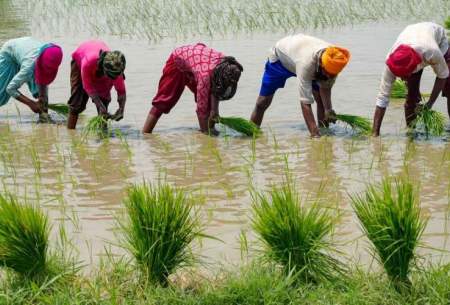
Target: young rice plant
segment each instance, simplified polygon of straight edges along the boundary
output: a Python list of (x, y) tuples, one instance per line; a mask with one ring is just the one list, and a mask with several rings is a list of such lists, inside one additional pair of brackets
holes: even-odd
[(261, 131), (256, 124), (255, 124), (251, 121), (247, 120), (243, 118), (235, 117), (220, 117), (218, 122), (247, 136), (256, 137), (260, 135)]
[(406, 98), (407, 94), (407, 89), (406, 82), (402, 80), (396, 79), (392, 86), (391, 93), (391, 97), (394, 98), (398, 99), (402, 98)]
[(351, 196), (353, 207), (364, 231), (371, 243), (377, 259), (384, 268), (390, 279), (396, 284), (409, 286), (410, 282), (408, 278), (411, 266), (415, 258), (415, 250), (420, 243), (420, 239), (427, 222), (420, 217), (421, 210), (418, 196), (412, 184), (404, 178), (398, 179), (384, 178), (380, 185), (370, 185), (364, 194)]
[(144, 183), (140, 185), (133, 185), (128, 190), (127, 196), (124, 202), (127, 214), (126, 221), (120, 221), (124, 234), (124, 248), (131, 252), (140, 268), (149, 282), (164, 285), (168, 284), (168, 277), (179, 268), (194, 263), (194, 258), (189, 247), (192, 241), (201, 234), (201, 227), (192, 201), (188, 199), (183, 191), (166, 184), (153, 185)]
[(0, 195), (0, 265), (11, 269), (25, 277), (35, 278), (45, 275), (48, 270), (48, 245), (50, 230), (47, 216), (41, 212), (38, 208), (31, 205), (19, 203), (12, 194)]
[(342, 114), (337, 114), (336, 117), (337, 120), (345, 123), (349, 125), (351, 128), (359, 133), (364, 134), (370, 134), (372, 131), (372, 125), (369, 119), (362, 117), (354, 115)]
[(111, 125), (108, 120), (105, 117), (101, 116), (97, 116), (92, 118), (91, 118), (83, 129), (82, 134), (82, 138), (86, 138), (89, 136), (97, 136), (103, 138), (109, 136), (111, 133)]
[(48, 109), (49, 109), (59, 114), (60, 115), (64, 116), (68, 116), (69, 112), (69, 108), (68, 105), (59, 103), (55, 104), (48, 104)]
[(330, 280), (344, 273), (344, 269), (342, 265), (333, 255), (335, 251), (331, 242), (331, 235), (334, 229), (334, 219), (329, 213), (321, 208), (315, 203), (308, 207), (302, 202), (299, 195), (289, 178), (280, 186), (273, 186), (269, 194), (259, 193), (253, 194), (253, 213), (252, 224), (257, 235), (264, 245), (268, 257), (282, 266), (288, 274), (295, 273), (299, 280), (307, 282), (319, 282), (325, 280)]
[(437, 111), (428, 108), (424, 106), (421, 111), (418, 113), (416, 118), (412, 126), (418, 127), (416, 126), (423, 127), (425, 132), (426, 136), (440, 136), (444, 133), (445, 129), (445, 123), (446, 119), (444, 115)]

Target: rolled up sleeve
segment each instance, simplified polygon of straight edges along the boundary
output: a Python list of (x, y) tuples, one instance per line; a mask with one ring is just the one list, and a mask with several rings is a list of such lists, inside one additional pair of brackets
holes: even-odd
[(19, 71), (10, 82), (7, 87), (6, 90), (7, 94), (15, 98), (19, 97), (20, 95), (21, 94), (19, 90), (22, 85), (32, 80), (33, 79), (34, 67), (34, 61), (32, 60), (28, 60), (23, 62)]
[(300, 102), (304, 104), (312, 104), (314, 103), (314, 99), (312, 91), (312, 80), (308, 79), (306, 79), (302, 76), (298, 76), (299, 82), (299, 86)]
[(449, 77), (449, 69), (443, 54), (438, 50), (433, 50), (427, 59), (427, 60), (431, 66), (437, 77), (441, 79), (445, 79)]
[(123, 77), (124, 76), (120, 76), (119, 78), (114, 81), (114, 87), (116, 91), (118, 96), (122, 96), (126, 94), (126, 90), (125, 81)]
[(396, 78), (394, 74), (386, 67), (384, 72), (383, 73), (380, 86), (379, 93), (376, 100), (376, 105), (381, 108), (387, 108), (389, 104), (390, 100), (390, 96), (392, 88), (392, 86)]

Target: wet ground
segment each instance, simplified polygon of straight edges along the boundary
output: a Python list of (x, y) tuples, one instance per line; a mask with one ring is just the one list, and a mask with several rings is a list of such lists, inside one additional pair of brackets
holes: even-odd
[[(88, 262), (95, 261), (111, 243), (115, 244), (114, 216), (121, 210), (124, 191), (130, 183), (161, 178), (194, 192), (201, 208), (206, 233), (223, 241), (202, 240), (199, 251), (208, 262), (238, 262), (241, 256), (239, 235), (244, 231), (252, 241), (249, 218), (251, 203), (249, 184), (264, 189), (282, 179), (287, 158), (290, 170), (297, 180), (298, 188), (305, 197), (317, 197), (339, 217), (336, 237), (345, 253), (357, 260), (367, 261), (365, 243), (351, 208), (348, 194), (363, 191), (366, 183), (379, 181), (386, 174), (407, 174), (419, 184), (424, 216), (430, 219), (423, 239), (429, 247), (449, 251), (450, 189), (450, 133), (441, 138), (426, 139), (421, 137), (412, 140), (406, 135), (402, 102), (393, 102), (389, 108), (382, 129), (383, 136), (378, 139), (354, 137), (351, 131), (340, 125), (331, 127), (330, 136), (315, 140), (310, 139), (300, 112), (296, 79), (290, 79), (284, 90), (279, 91), (263, 122), (263, 136), (254, 142), (227, 131), (215, 139), (198, 133), (194, 99), (187, 90), (172, 113), (163, 117), (152, 135), (142, 136), (140, 132), (158, 83), (163, 65), (172, 49), (179, 44), (200, 41), (196, 39), (182, 42), (163, 41), (158, 44), (101, 36), (114, 49), (121, 49), (127, 56), (126, 78), (128, 98), (125, 120), (113, 124), (124, 136), (103, 141), (91, 139), (86, 143), (81, 142), (80, 133), (86, 119), (95, 115), (94, 106), (90, 104), (76, 131), (67, 131), (61, 119), (54, 116), (61, 124), (36, 124), (37, 117), (13, 100), (0, 110), (0, 176), (4, 188), (38, 201), (51, 215), (55, 229), (63, 222), (79, 250), (81, 258)], [(310, 33), (352, 50), (352, 61), (339, 78), (332, 93), (336, 112), (372, 116), (385, 55), (405, 23), (378, 23)], [(221, 115), (250, 117), (258, 91), (267, 51), (283, 34), (257, 34), (203, 42), (239, 59), (245, 68), (235, 99), (221, 104)], [(57, 79), (50, 89), (51, 102), (65, 103), (69, 96), (70, 53), (90, 35), (48, 37), (49, 33), (35, 32), (22, 22), (13, 9), (9, 8), (8, 18), (0, 19), (0, 42), (22, 35), (31, 35), (60, 44), (65, 52), (64, 62)], [(428, 70), (423, 79), (423, 92), (430, 92), (434, 76)], [(449, 262), (448, 254), (426, 248), (423, 252)], [(444, 100), (440, 98), (435, 108), (445, 113)], [(113, 102), (111, 106), (114, 112), (117, 105)]]

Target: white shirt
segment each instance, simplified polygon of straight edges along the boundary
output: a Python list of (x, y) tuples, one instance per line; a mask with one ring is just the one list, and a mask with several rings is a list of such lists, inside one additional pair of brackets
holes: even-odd
[[(320, 63), (320, 58), (323, 50), (330, 46), (331, 44), (317, 38), (302, 34), (288, 36), (278, 41), (269, 56), (269, 61), (273, 63), (279, 60), (284, 67), (291, 72), (297, 75), (299, 82), (300, 101), (305, 104), (310, 104), (314, 103), (314, 100), (312, 92), (312, 81), (315, 80), (315, 74)], [(322, 88), (330, 88), (334, 85), (335, 78), (326, 81), (316, 80)]]
[[(413, 74), (423, 69), (427, 66), (431, 66), (434, 72), (438, 78), (444, 79), (449, 77), (449, 69), (444, 57), (449, 47), (445, 29), (440, 25), (430, 22), (424, 22), (411, 25), (405, 28), (396, 41), (389, 53), (387, 59), (392, 54), (399, 45), (404, 44), (413, 48), (422, 58), (422, 63), (418, 65)], [(387, 66), (386, 67), (383, 73), (379, 93), (377, 97), (377, 106), (384, 108), (388, 106), (390, 98), (391, 89), (396, 77)]]

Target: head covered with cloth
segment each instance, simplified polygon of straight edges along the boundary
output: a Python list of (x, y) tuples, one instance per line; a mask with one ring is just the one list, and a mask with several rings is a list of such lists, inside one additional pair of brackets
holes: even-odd
[(335, 76), (339, 74), (349, 62), (351, 56), (349, 50), (336, 46), (331, 46), (326, 48), (323, 53), (321, 57), (321, 67), (330, 75)]
[(211, 93), (220, 100), (228, 100), (232, 98), (235, 94), (237, 89), (237, 85), (241, 75), (243, 71), (243, 67), (234, 57), (230, 56), (224, 56), (222, 60), (216, 67), (213, 72), (211, 79)]
[(421, 56), (410, 46), (403, 44), (401, 44), (390, 54), (386, 62), (389, 69), (395, 76), (400, 77), (407, 77), (413, 73), (416, 69), (418, 65), (422, 62)]
[(36, 83), (39, 85), (48, 85), (54, 81), (58, 72), (59, 67), (62, 61), (63, 55), (62, 49), (58, 46), (53, 44), (46, 48), (39, 56), (36, 61), (34, 74)]
[(102, 73), (111, 79), (115, 79), (124, 73), (126, 66), (126, 60), (124, 54), (119, 51), (100, 51), (98, 66), (99, 68), (99, 72)]

